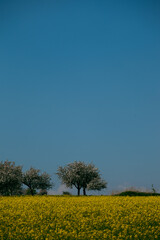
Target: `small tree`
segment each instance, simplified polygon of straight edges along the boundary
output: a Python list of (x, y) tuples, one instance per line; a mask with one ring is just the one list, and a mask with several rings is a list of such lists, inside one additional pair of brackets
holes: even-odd
[(37, 194), (42, 195), (47, 195), (47, 190), (45, 189), (40, 189), (39, 193)]
[(31, 193), (31, 192), (30, 188), (28, 188), (24, 190), (24, 195), (31, 195), (36, 195), (37, 193), (38, 192), (34, 189), (33, 191), (32, 189), (32, 194)]
[[(84, 162), (78, 161), (80, 162), (75, 161), (75, 162), (69, 164), (64, 167), (59, 167), (57, 171), (57, 174), (60, 179), (61, 179), (62, 183), (66, 185), (68, 187), (72, 188), (73, 186), (77, 188), (77, 194), (79, 197), (81, 188), (83, 188), (83, 195), (86, 195), (86, 189), (91, 190), (92, 189), (94, 184), (94, 188), (99, 188), (95, 190), (97, 190), (104, 188), (104, 186), (106, 187), (105, 181), (101, 180), (98, 168), (97, 168), (92, 164), (85, 164)], [(99, 182), (99, 186), (97, 183), (97, 187), (95, 184), (97, 180)], [(92, 186), (91, 187), (91, 182), (92, 182)], [(93, 181), (94, 179), (94, 183), (93, 185)], [(88, 187), (89, 185), (90, 183), (90, 187)], [(101, 186), (100, 184), (101, 182)]]
[(152, 186), (152, 191), (155, 195), (156, 192), (156, 188), (155, 190), (153, 183)]
[(102, 179), (98, 177), (94, 179), (87, 185), (87, 190), (98, 190), (99, 191), (103, 189), (107, 188), (107, 182)]
[(39, 169), (36, 169), (31, 167), (28, 171), (26, 171), (23, 175), (22, 181), (24, 185), (26, 185), (30, 190), (31, 195), (34, 195), (36, 190), (36, 189), (40, 189), (45, 190), (50, 189), (53, 185), (53, 183), (51, 183), (51, 179), (50, 175), (45, 172), (41, 174)]
[(63, 195), (67, 195), (71, 196), (72, 194), (71, 193), (67, 191), (63, 191)]
[(0, 162), (0, 194), (3, 195), (17, 195), (21, 194), (22, 186), (22, 167), (20, 166), (15, 166), (15, 162), (6, 161), (4, 162)]
[(52, 188), (53, 184), (51, 181), (51, 179), (50, 175), (45, 172), (43, 172), (39, 177), (39, 185), (38, 189), (40, 189), (46, 191), (48, 189)]

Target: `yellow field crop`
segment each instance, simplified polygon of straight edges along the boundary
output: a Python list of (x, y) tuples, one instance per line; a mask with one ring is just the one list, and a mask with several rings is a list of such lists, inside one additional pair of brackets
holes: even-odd
[(86, 240), (95, 239), (99, 240), (104, 239), (114, 239), (118, 240), (123, 239), (138, 239), (143, 240), (160, 239), (160, 197), (99, 197), (75, 197), (35, 196), (33, 197), (0, 197), (0, 239), (12, 240), (21, 239), (28, 239), (26, 240), (37, 239), (39, 240), (44, 239), (48, 240), (67, 239), (69, 240), (80, 239)]

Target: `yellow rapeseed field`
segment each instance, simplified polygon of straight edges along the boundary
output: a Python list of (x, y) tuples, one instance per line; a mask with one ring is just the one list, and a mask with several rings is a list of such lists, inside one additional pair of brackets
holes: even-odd
[(66, 197), (44, 196), (28, 197), (0, 197), (0, 239), (10, 240), (23, 239), (53, 240), (62, 239), (81, 239), (85, 240), (95, 239), (99, 240), (104, 239), (114, 239), (118, 240), (123, 239), (135, 239), (145, 240), (160, 239), (160, 197), (120, 197), (110, 196), (80, 197)]

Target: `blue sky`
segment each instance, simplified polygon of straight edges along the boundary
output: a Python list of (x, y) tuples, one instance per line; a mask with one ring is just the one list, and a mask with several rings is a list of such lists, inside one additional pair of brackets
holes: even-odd
[(100, 169), (102, 176), (109, 183), (107, 192), (128, 186), (151, 188), (152, 183), (160, 191), (160, 180), (159, 176), (160, 162), (160, 67), (160, 4), (159, 0), (133, 1), (49, 1), (6, 1), (0, 0), (0, 7), (0, 127), (0, 161), (9, 160), (24, 166), (24, 170), (32, 166), (52, 174), (56, 183), (55, 190), (59, 185), (59, 181), (54, 174), (59, 166), (69, 163), (75, 160), (79, 161), (92, 162)]

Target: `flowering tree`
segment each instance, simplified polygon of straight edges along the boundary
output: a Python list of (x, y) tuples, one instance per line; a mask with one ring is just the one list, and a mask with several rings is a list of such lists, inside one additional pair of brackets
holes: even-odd
[(87, 185), (87, 190), (98, 190), (99, 191), (107, 187), (107, 185), (106, 181), (102, 179), (99, 177), (95, 178)]
[(36, 189), (46, 190), (52, 188), (53, 184), (52, 182), (51, 184), (51, 179), (50, 175), (45, 172), (41, 174), (39, 169), (36, 169), (31, 167), (29, 170), (24, 173), (23, 174), (22, 180), (23, 184), (27, 186), (29, 188), (31, 195), (34, 195), (36, 191)]
[(60, 179), (61, 179), (62, 183), (66, 185), (68, 187), (72, 188), (73, 186), (77, 188), (77, 195), (81, 195), (80, 194), (81, 187), (83, 190), (83, 195), (86, 195), (86, 189), (91, 190), (100, 190), (104, 188), (106, 188), (107, 184), (104, 180), (101, 179), (99, 171), (93, 164), (86, 164), (83, 162), (79, 161), (75, 161), (75, 162), (69, 164), (64, 167), (59, 167), (57, 171), (57, 174)]
[(15, 166), (15, 162), (5, 161), (4, 162), (0, 162), (0, 194), (3, 195), (15, 195), (20, 193), (21, 192), (22, 180), (22, 167), (20, 166)]

